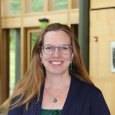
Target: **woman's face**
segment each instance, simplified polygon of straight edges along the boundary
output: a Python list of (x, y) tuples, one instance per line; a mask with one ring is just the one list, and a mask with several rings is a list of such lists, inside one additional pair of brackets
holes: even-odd
[(70, 38), (69, 38), (68, 34), (67, 34), (63, 31), (49, 31), (51, 32), (47, 32), (44, 37), (44, 43), (42, 49), (41, 57), (42, 63), (44, 66), (46, 71), (46, 75), (61, 75), (67, 73), (68, 75), (69, 71), (69, 67), (72, 61), (73, 57), (72, 49), (71, 44)]

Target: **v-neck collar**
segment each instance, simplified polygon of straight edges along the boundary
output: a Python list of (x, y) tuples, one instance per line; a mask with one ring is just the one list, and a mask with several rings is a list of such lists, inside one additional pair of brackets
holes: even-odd
[[(69, 114), (69, 109), (71, 105), (72, 99), (73, 95), (74, 97), (74, 93), (75, 93), (79, 94), (79, 90), (80, 90), (78, 83), (79, 84), (78, 80), (79, 81), (78, 79), (72, 76), (71, 78), (70, 87), (68, 92), (67, 97), (65, 101), (64, 105), (62, 109), (61, 115), (67, 115), (68, 112)], [(36, 108), (36, 113), (35, 111), (36, 114), (34, 115), (41, 115), (42, 102), (43, 98), (44, 86), (44, 82), (41, 88), (41, 90), (40, 97), (38, 99), (36, 104), (37, 104), (35, 108)]]

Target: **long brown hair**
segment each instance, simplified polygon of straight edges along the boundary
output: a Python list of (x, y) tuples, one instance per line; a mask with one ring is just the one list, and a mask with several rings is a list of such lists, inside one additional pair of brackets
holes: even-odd
[[(54, 23), (47, 26), (41, 33), (33, 49), (32, 57), (30, 65), (25, 75), (17, 84), (11, 97), (3, 104), (2, 108), (6, 108), (5, 107), (8, 109), (9, 108), (11, 109), (20, 106), (24, 104), (26, 104), (26, 106), (27, 108), (29, 104), (33, 98), (37, 95), (39, 98), (41, 86), (44, 80), (44, 77), (45, 67), (43, 72), (43, 66), (42, 66), (40, 57), (41, 47), (43, 44), (44, 40), (44, 36), (47, 32), (52, 31), (58, 31), (60, 30), (65, 32), (66, 33), (67, 33), (71, 40), (72, 48), (74, 56), (72, 64), (72, 70), (70, 67), (69, 71), (71, 75), (77, 77), (77, 78), (90, 84), (93, 84), (90, 80), (87, 72), (82, 61), (82, 59), (80, 53), (80, 48), (77, 39), (71, 29), (71, 28), (66, 25), (58, 23)], [(16, 99), (14, 98), (18, 98), (12, 103), (11, 104), (11, 100)]]

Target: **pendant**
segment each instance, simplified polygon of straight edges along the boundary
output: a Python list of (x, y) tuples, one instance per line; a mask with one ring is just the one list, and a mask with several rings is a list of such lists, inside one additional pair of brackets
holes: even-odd
[(56, 103), (57, 101), (58, 100), (54, 97), (53, 96), (50, 100), (51, 103)]

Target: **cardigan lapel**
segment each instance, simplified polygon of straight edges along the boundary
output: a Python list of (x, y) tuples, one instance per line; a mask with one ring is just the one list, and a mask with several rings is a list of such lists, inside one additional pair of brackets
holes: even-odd
[(41, 115), (41, 110), (42, 100), (43, 96), (44, 84), (43, 84), (41, 88), (40, 95), (40, 97), (38, 97), (36, 96), (33, 102), (32, 102), (28, 111), (26, 111), (24, 115)]
[(38, 100), (37, 101), (36, 111), (36, 115), (41, 115), (41, 109), (43, 96), (44, 88), (44, 82), (41, 88), (40, 95), (40, 96)]
[(78, 95), (79, 97), (81, 86), (80, 88), (79, 80), (73, 76), (72, 75), (71, 80), (69, 91), (63, 108), (62, 111), (61, 115), (71, 115), (71, 108), (70, 110), (72, 103), (73, 101), (74, 103), (74, 97), (77, 98), (78, 98)]

